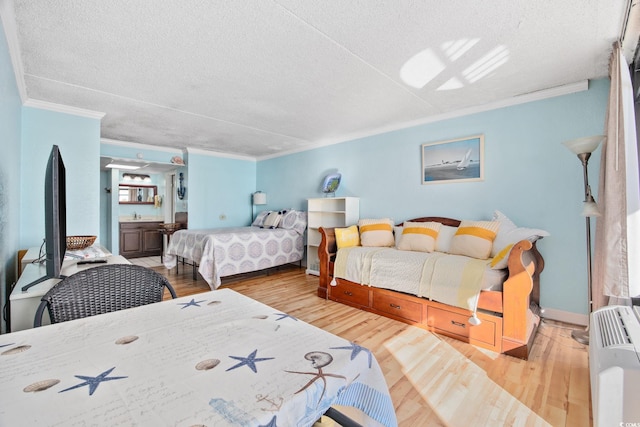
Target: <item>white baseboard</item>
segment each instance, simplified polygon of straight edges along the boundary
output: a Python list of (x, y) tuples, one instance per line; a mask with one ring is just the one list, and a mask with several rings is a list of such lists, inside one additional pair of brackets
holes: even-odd
[(548, 308), (542, 308), (541, 317), (547, 319), (561, 321), (567, 323), (584, 326), (587, 326), (589, 322), (589, 316), (585, 314), (580, 314), (556, 309)]

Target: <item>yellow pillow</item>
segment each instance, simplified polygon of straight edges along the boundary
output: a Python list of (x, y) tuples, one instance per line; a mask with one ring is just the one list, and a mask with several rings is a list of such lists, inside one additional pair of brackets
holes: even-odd
[(489, 266), (493, 269), (505, 269), (508, 265), (508, 259), (510, 252), (514, 245), (515, 244), (509, 244), (494, 256)]
[(386, 218), (382, 219), (365, 219), (359, 220), (358, 224), (360, 232), (360, 240), (362, 246), (375, 247), (393, 247), (395, 244), (393, 233), (393, 220)]
[(349, 247), (358, 246), (360, 245), (360, 238), (358, 228), (356, 225), (345, 228), (335, 228), (336, 243), (338, 249)]
[(467, 256), (479, 259), (488, 259), (500, 225), (499, 221), (470, 221), (462, 220), (452, 240), (449, 253), (454, 254)]
[(398, 248), (399, 250), (429, 252), (433, 252), (435, 248), (435, 244), (440, 228), (441, 224), (436, 222), (405, 222), (403, 225), (403, 229)]

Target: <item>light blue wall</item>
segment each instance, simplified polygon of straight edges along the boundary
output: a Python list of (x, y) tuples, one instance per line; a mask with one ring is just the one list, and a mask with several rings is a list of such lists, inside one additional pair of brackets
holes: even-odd
[(100, 179), (99, 174), (100, 120), (72, 115), (29, 107), (23, 107), (22, 117), (21, 180), (20, 186), (21, 198), (21, 208), (20, 245), (25, 248), (39, 246), (44, 238), (45, 231), (44, 206), (44, 178), (47, 161), (53, 145), (58, 145), (65, 165), (67, 190), (66, 201), (67, 235), (96, 235), (100, 241)]
[(185, 184), (187, 189), (189, 220), (189, 228), (195, 229), (200, 228), (243, 226), (250, 224), (252, 211), (251, 195), (256, 189), (256, 161), (216, 157), (193, 153), (189, 153), (188, 162), (188, 180)]
[[(320, 184), (325, 174), (338, 170), (342, 175), (342, 183), (336, 195), (360, 197), (361, 217), (391, 217), (397, 222), (420, 216), (442, 216), (463, 219), (490, 219), (495, 209), (501, 210), (518, 225), (546, 229), (552, 236), (544, 239), (538, 245), (547, 263), (541, 278), (541, 303), (543, 307), (585, 314), (587, 310), (584, 220), (580, 215), (583, 190), (581, 163), (560, 143), (569, 139), (603, 133), (609, 82), (605, 80), (591, 82), (587, 91), (418, 126), (259, 162), (257, 166), (257, 188), (268, 194), (268, 209), (278, 209), (286, 207), (306, 208), (306, 198), (321, 197)], [(421, 185), (421, 144), (475, 135), (485, 134), (485, 180), (480, 182)], [(596, 184), (600, 154), (598, 150), (591, 159), (590, 181)]]
[[(14, 73), (12, 68), (3, 26), (0, 19), (0, 141), (2, 141), (2, 154), (0, 158), (0, 305), (4, 307), (7, 294), (7, 285), (13, 283), (16, 277), (17, 252), (20, 248), (19, 241), (20, 215), (20, 184), (21, 178), (20, 161), (21, 121), (22, 113), (20, 96), (17, 87)], [(0, 332), (6, 332), (4, 320), (0, 316)]]

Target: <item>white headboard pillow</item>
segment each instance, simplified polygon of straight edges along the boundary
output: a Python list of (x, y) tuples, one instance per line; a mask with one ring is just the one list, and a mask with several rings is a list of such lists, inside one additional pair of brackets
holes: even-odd
[(522, 240), (527, 240), (534, 242), (539, 239), (551, 235), (546, 231), (539, 229), (520, 227), (516, 226), (507, 216), (500, 211), (496, 210), (493, 215), (493, 220), (500, 222), (500, 227), (496, 236), (491, 253), (492, 261), (490, 266), (494, 269), (501, 269), (507, 267), (508, 256), (513, 245)]
[(457, 230), (457, 227), (442, 225), (440, 228), (436, 242), (435, 250), (441, 252), (448, 253), (450, 250), (451, 243), (454, 236)]

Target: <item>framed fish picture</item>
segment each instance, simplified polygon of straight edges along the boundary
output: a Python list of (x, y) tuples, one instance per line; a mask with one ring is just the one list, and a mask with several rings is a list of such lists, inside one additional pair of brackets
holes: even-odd
[(468, 137), (422, 144), (421, 148), (422, 154), (422, 184), (449, 183), (459, 182), (482, 181), (484, 177), (484, 135), (476, 135)]

